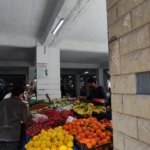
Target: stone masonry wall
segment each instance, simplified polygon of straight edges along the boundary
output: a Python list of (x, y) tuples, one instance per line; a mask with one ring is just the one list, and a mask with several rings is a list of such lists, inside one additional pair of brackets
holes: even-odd
[(150, 150), (150, 95), (136, 95), (136, 77), (135, 73), (142, 72), (150, 71), (150, 0), (106, 0), (107, 4), (108, 18), (108, 27), (109, 49), (110, 71), (111, 75), (112, 93), (112, 104), (113, 116), (114, 138), (114, 150)]

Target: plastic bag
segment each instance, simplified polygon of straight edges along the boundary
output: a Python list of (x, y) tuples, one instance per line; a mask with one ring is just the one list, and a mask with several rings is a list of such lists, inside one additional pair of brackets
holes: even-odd
[(49, 118), (45, 115), (39, 114), (34, 114), (32, 120), (38, 123), (39, 122), (44, 122)]

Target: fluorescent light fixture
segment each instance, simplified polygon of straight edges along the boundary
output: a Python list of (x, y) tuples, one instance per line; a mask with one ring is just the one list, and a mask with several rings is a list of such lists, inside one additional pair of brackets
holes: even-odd
[(97, 76), (93, 76), (93, 78), (97, 78)]
[(89, 72), (90, 71), (86, 71), (85, 73), (84, 71), (84, 74), (88, 74)]
[(70, 79), (72, 76), (69, 76)]
[(26, 84), (27, 88), (29, 85), (30, 84)]
[(64, 24), (65, 20), (66, 19), (62, 18), (59, 23), (58, 23), (56, 27), (53, 31), (52, 34), (56, 34), (62, 26)]
[(35, 82), (38, 80), (34, 79), (34, 83)]

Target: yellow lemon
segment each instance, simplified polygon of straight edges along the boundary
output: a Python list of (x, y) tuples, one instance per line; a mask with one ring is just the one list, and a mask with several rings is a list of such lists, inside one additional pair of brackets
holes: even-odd
[(41, 148), (37, 147), (39, 148), (34, 149), (37, 150), (41, 150)]
[(41, 131), (41, 134), (47, 133), (46, 132), (43, 128)]
[(36, 148), (40, 146), (41, 142), (39, 141), (34, 141), (33, 144), (34, 147)]
[(59, 150), (67, 150), (67, 147), (65, 145), (61, 145), (59, 148)]
[(71, 135), (68, 135), (67, 137), (68, 141), (73, 141), (74, 139), (75, 138)]
[(42, 149), (46, 148), (46, 144), (44, 143), (42, 143), (40, 147)]
[(34, 141), (38, 140), (39, 137), (37, 136), (35, 136), (31, 139)]
[(65, 144), (61, 141), (59, 141), (58, 144), (59, 147)]
[(67, 150), (73, 150), (73, 148), (67, 148)]
[(51, 148), (51, 150), (56, 150), (56, 146), (54, 145), (52, 145)]
[(42, 150), (50, 150), (50, 148), (45, 148)]
[(67, 144), (66, 144), (68, 148), (74, 147), (73, 146), (73, 142), (72, 141), (68, 141)]
[(58, 146), (59, 141), (57, 140), (52, 143), (57, 146)]

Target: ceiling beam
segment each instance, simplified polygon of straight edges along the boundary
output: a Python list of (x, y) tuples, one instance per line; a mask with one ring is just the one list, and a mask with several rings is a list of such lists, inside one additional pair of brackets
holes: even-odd
[(60, 68), (70, 68), (74, 69), (72, 68), (81, 69), (95, 69), (99, 68), (99, 65), (97, 64), (88, 64), (74, 63), (61, 63), (60, 66)]
[(28, 67), (32, 65), (33, 64), (25, 61), (0, 61), (0, 67)]
[(36, 37), (21, 36), (15, 35), (0, 35), (0, 46), (4, 46), (15, 47), (23, 47), (28, 48), (35, 47), (36, 45)]
[(107, 53), (108, 53), (108, 44), (106, 43), (107, 44), (101, 43), (94, 43), (86, 42), (70, 41), (62, 40), (58, 46), (60, 50), (66, 50), (73, 51), (92, 52)]

